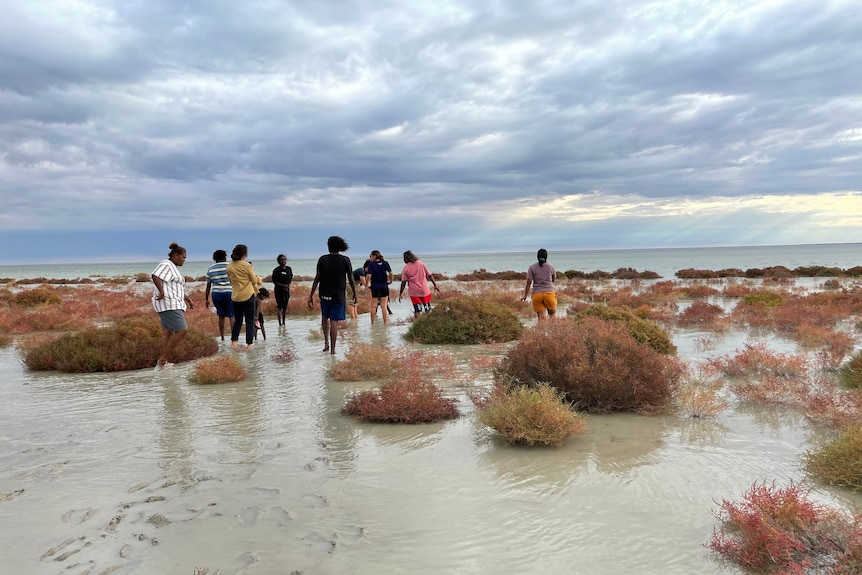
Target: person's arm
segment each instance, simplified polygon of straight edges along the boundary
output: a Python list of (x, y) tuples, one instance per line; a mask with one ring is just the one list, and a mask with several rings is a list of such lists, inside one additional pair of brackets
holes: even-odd
[(532, 285), (532, 279), (528, 276), (526, 283), (524, 292), (524, 296), (522, 297), (522, 301), (526, 301), (530, 293), (530, 289)]
[(318, 285), (320, 277), (319, 270), (314, 277), (313, 281), (309, 295), (308, 302), (308, 307), (311, 308), (313, 307), (313, 295)]
[(207, 278), (206, 288), (205, 293), (205, 303), (206, 307), (210, 307), (210, 303), (211, 289), (212, 283), (210, 278)]
[(352, 270), (350, 270), (347, 276), (353, 296), (353, 305), (357, 305), (358, 301), (357, 302), (356, 287), (353, 277)]
[(404, 278), (404, 274), (402, 273), (402, 279), (400, 284), (399, 297), (398, 295), (399, 301), (399, 302), (402, 300), (403, 292), (407, 284), (407, 283), (403, 278)]
[(439, 292), (439, 289), (433, 276), (429, 271), (426, 277), (432, 284), (435, 291)]
[(163, 283), (161, 278), (153, 274), (151, 276), (152, 280), (158, 291), (158, 294), (155, 299), (160, 300), (164, 299), (164, 288)]

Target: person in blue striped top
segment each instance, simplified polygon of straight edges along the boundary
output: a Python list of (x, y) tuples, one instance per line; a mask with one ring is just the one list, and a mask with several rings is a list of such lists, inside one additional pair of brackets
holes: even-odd
[(229, 326), (232, 330), (234, 319), (233, 306), (231, 296), (231, 284), (227, 275), (226, 251), (220, 249), (213, 252), (213, 259), (215, 263), (210, 266), (207, 271), (206, 290), (205, 295), (207, 307), (213, 306), (218, 317), (218, 323), (221, 340), (225, 340), (225, 320), (229, 319)]

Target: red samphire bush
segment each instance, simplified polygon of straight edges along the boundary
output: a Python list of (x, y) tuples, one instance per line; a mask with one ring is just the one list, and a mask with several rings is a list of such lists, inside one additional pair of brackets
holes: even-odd
[(664, 408), (671, 399), (683, 374), (682, 366), (673, 357), (658, 353), (648, 345), (637, 343), (623, 323), (584, 316), (576, 322), (564, 319), (545, 322), (524, 332), (516, 345), (509, 350), (496, 372), (499, 377), (508, 378), (512, 386), (528, 385), (533, 386), (546, 382), (560, 390), (577, 409), (592, 412), (626, 411), (655, 412)]

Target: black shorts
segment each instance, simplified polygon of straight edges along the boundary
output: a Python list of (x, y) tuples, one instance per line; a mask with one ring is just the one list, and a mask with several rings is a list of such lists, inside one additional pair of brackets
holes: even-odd
[(290, 291), (285, 289), (280, 288), (276, 288), (274, 291), (277, 307), (278, 309), (282, 310), (287, 308), (290, 297)]
[(371, 297), (376, 299), (377, 298), (386, 297), (388, 298), (390, 294), (388, 285), (387, 287), (382, 287), (376, 288), (372, 287), (370, 291), (371, 291)]

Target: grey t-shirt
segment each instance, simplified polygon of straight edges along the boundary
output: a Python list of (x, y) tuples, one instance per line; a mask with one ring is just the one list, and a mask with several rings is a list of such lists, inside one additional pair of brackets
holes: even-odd
[(554, 292), (553, 282), (555, 281), (555, 269), (551, 264), (547, 263), (541, 265), (537, 262), (529, 266), (527, 274), (528, 279), (532, 280), (532, 294)]

